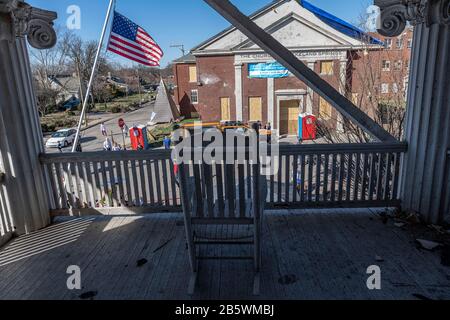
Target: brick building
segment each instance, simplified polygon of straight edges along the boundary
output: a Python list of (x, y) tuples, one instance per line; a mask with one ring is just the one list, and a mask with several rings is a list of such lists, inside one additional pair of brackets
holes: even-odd
[[(181, 114), (186, 117), (199, 117), (204, 121), (237, 120), (246, 122), (260, 121), (264, 124), (271, 123), (274, 129), (279, 129), (281, 135), (296, 135), (298, 114), (302, 112), (313, 113), (326, 123), (339, 129), (342, 123), (340, 114), (302, 82), (288, 72), (278, 77), (265, 77), (255, 76), (250, 71), (256, 68), (274, 65), (274, 60), (233, 26), (193, 48), (191, 54), (174, 61), (175, 93), (175, 101), (179, 105)], [(292, 0), (273, 1), (267, 6), (250, 16), (252, 20), (292, 51), (301, 60), (343, 94), (349, 96), (358, 91), (354, 86), (353, 68), (362, 52), (380, 51), (383, 47), (382, 42), (345, 22), (304, 1)]]

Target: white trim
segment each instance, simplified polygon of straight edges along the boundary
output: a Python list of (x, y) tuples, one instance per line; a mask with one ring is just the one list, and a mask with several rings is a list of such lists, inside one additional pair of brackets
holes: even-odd
[[(299, 109), (299, 113), (304, 112), (305, 104), (305, 100), (304, 98), (307, 92), (306, 93), (306, 90), (299, 89), (301, 90), (293, 89), (295, 90), (287, 89), (285, 90), (278, 90), (277, 89), (276, 94), (277, 116), (276, 127), (272, 127), (275, 129), (280, 130), (281, 124), (280, 113), (281, 107), (280, 102), (283, 101), (296, 100), (300, 100)], [(272, 126), (276, 125), (272, 122)]]
[(235, 89), (236, 111), (236, 120), (239, 121), (243, 121), (243, 91), (242, 86), (243, 88), (242, 79), (242, 67), (243, 67), (242, 63), (235, 63)]
[(268, 97), (267, 95), (268, 107), (267, 121), (273, 126), (275, 122), (275, 80), (272, 78), (268, 78), (267, 81), (267, 85), (268, 93), (267, 91)]

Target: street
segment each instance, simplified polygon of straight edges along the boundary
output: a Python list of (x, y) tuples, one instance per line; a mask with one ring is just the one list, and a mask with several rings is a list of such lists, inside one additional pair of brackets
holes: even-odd
[[(151, 114), (153, 111), (154, 103), (147, 103), (143, 108), (129, 113), (113, 115), (109, 114), (104, 115), (105, 125), (109, 138), (113, 137), (114, 141), (123, 146), (123, 139), (121, 131), (118, 125), (118, 121), (120, 118), (124, 119), (127, 126), (131, 128), (135, 125), (146, 125), (150, 120)], [(105, 140), (100, 129), (100, 123), (81, 132), (81, 140), (83, 152), (96, 151), (103, 151), (103, 144)], [(52, 153), (59, 152), (59, 150), (46, 148), (47, 153)], [(129, 137), (125, 137), (127, 148), (131, 147)], [(63, 149), (63, 152), (71, 152), (72, 145)]]

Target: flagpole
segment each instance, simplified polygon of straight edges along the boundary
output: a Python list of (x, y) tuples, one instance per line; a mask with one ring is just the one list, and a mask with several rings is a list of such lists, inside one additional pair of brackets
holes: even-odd
[(110, 20), (111, 12), (115, 5), (115, 0), (110, 0), (110, 1), (102, 32), (94, 62), (93, 68), (91, 74), (87, 90), (85, 94), (85, 98), (83, 102), (83, 106), (79, 122), (75, 139), (73, 145), (72, 149), (72, 153), (76, 152), (77, 146), (79, 141), (82, 124), (85, 116), (91, 90), (95, 76), (96, 71), (98, 62), (103, 44), (109, 20)]

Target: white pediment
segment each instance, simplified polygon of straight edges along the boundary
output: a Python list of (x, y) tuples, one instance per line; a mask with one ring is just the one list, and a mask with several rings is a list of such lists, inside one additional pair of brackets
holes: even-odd
[[(300, 5), (298, 1), (294, 0), (277, 1), (270, 6), (251, 17), (256, 24), (271, 34), (284, 45), (288, 47), (313, 47), (336, 46), (364, 46), (365, 44), (360, 41), (338, 31), (325, 23), (314, 14)], [(232, 51), (241, 48), (252, 48), (253, 44), (251, 44), (246, 36), (234, 27), (231, 27), (216, 36), (208, 40), (193, 50), (194, 53), (209, 52), (223, 52)]]
[[(308, 21), (307, 21), (296, 15), (290, 15), (265, 30), (286, 47), (291, 48), (327, 47), (346, 46), (351, 46), (351, 44), (344, 39), (335, 34), (322, 29), (320, 26), (315, 25)], [(233, 48), (237, 50), (242, 49), (257, 49), (259, 46), (248, 40)]]

